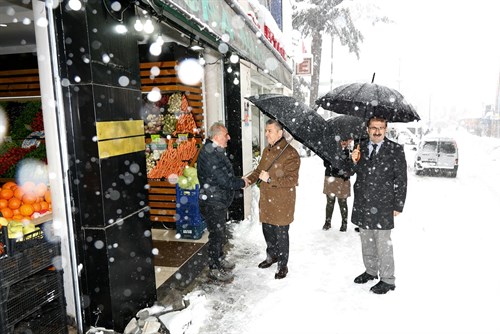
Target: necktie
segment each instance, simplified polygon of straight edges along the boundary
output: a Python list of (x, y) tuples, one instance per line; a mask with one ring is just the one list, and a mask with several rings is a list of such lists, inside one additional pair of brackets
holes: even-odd
[(372, 149), (371, 153), (369, 157), (370, 160), (372, 160), (372, 158), (376, 155), (377, 145), (378, 144), (372, 144)]

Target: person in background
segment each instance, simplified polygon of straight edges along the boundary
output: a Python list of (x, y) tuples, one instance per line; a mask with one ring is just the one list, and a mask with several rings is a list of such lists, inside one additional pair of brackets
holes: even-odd
[(349, 166), (350, 152), (348, 147), (352, 140), (351, 139), (339, 142), (342, 148), (340, 156), (338, 168), (331, 165), (328, 161), (324, 160), (325, 171), (325, 175), (323, 192), (326, 196), (326, 211), (325, 222), (323, 226), (323, 230), (329, 230), (331, 227), (331, 221), (336, 198), (338, 199), (342, 220), (340, 231), (344, 233), (347, 229), (348, 209), (347, 198), (351, 196), (351, 186), (349, 170), (350, 170)]
[(289, 248), (289, 226), (294, 220), (296, 193), (296, 187), (298, 183), (300, 163), (299, 153), (283, 137), (283, 129), (280, 123), (270, 118), (266, 123), (265, 134), (269, 145), (263, 150), (262, 157), (259, 164), (255, 170), (247, 176), (248, 183), (253, 184), (260, 180), (260, 198), (259, 203), (260, 219), (266, 244), (266, 259), (257, 266), (263, 269), (271, 267), (274, 263), (278, 262), (275, 279), (284, 279), (288, 272)]
[(407, 166), (404, 151), (402, 146), (386, 138), (387, 121), (383, 118), (373, 117), (367, 121), (367, 131), (370, 139), (361, 143), (359, 148), (352, 150), (352, 167), (357, 176), (354, 186), (354, 201), (351, 222), (360, 227), (360, 235), (365, 272), (355, 278), (354, 283), (363, 284), (375, 279), (380, 275), (380, 281), (370, 289), (374, 293), (383, 294), (395, 289), (395, 272), (391, 231), (394, 227), (394, 217), (399, 215), (403, 211), (407, 190)]
[(226, 154), (225, 150), (230, 137), (227, 129), (222, 123), (216, 122), (210, 128), (208, 132), (208, 138), (199, 153), (197, 163), (197, 171), (200, 184), (199, 203), (201, 214), (205, 221), (209, 232), (208, 241), (209, 271), (208, 276), (213, 279), (218, 281), (227, 282), (232, 280), (234, 276), (229, 270), (234, 268), (235, 264), (228, 261), (224, 256), (223, 247), (227, 240), (226, 231), (226, 224), (228, 209), (234, 198), (236, 190), (246, 187), (247, 185), (243, 178), (235, 176), (232, 164)]

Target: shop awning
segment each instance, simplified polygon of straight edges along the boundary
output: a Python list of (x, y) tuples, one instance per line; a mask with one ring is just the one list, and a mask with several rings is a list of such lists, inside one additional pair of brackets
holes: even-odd
[(148, 4), (152, 4), (157, 14), (174, 20), (178, 25), (193, 28), (204, 41), (209, 43), (217, 49), (220, 45), (224, 43), (234, 50), (243, 58), (253, 63), (288, 88), (292, 89), (292, 69), (268, 40), (264, 37), (262, 33), (249, 19), (238, 4), (231, 0), (224, 1), (202, 0), (194, 1), (188, 0), (154, 0)]

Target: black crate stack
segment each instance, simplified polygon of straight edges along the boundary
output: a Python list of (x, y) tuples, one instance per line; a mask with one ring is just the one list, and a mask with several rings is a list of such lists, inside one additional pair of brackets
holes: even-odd
[(38, 243), (15, 254), (0, 258), (0, 333), (11, 334), (22, 333), (45, 334), (68, 334), (65, 302), (62, 270), (57, 270), (53, 264), (60, 261), (60, 243), (41, 239)]

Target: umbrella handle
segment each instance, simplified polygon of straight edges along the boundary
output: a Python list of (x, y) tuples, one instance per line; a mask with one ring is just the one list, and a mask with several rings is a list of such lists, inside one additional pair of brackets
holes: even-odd
[(358, 143), (357, 147), (356, 145), (356, 150), (358, 150), (359, 154), (357, 159), (355, 161), (356, 163), (360, 160), (361, 156), (360, 148), (360, 144)]

